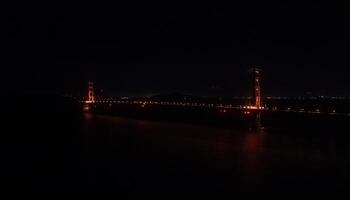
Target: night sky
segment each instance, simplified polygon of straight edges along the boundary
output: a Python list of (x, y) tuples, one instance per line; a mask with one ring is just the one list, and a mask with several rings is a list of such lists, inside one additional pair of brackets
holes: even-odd
[(1, 81), (4, 92), (56, 92), (78, 94), (85, 92), (87, 80), (93, 80), (97, 88), (107, 94), (116, 95), (147, 95), (159, 93), (181, 92), (189, 94), (210, 95), (245, 95), (248, 88), (248, 69), (254, 65), (261, 66), (264, 72), (263, 81), (263, 95), (286, 96), (311, 94), (320, 95), (350, 95), (349, 62), (350, 54), (350, 30), (349, 26), (350, 14), (348, 5), (320, 3), (320, 2), (298, 4), (290, 3), (276, 3), (219, 4), (213, 3), (200, 2), (183, 4), (177, 3), (139, 3), (104, 5), (28, 5), (28, 7), (9, 9), (3, 24), (3, 46), (4, 51), (1, 69)]

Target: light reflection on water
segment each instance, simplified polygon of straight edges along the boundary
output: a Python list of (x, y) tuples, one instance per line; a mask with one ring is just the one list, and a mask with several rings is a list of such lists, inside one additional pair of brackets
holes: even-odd
[[(103, 155), (103, 158), (109, 160), (108, 163), (120, 162), (118, 156), (124, 158), (123, 162), (137, 164), (136, 170), (152, 173), (161, 180), (165, 177), (171, 180), (181, 177), (190, 183), (215, 185), (220, 187), (239, 186), (241, 191), (250, 192), (256, 191), (261, 187), (265, 188), (271, 185), (278, 188), (281, 183), (295, 184), (301, 180), (313, 181), (327, 185), (330, 181), (337, 178), (344, 181), (350, 178), (347, 168), (350, 158), (349, 141), (338, 139), (332, 135), (320, 137), (287, 134), (281, 133), (270, 133), (268, 129), (262, 128), (260, 115), (257, 119), (256, 126), (249, 130), (236, 130), (225, 128), (217, 128), (206, 126), (159, 122), (93, 115), (85, 114), (84, 136), (88, 138), (86, 148), (95, 151), (96, 157)], [(112, 172), (114, 168), (104, 166)], [(127, 166), (135, 170), (135, 166)], [(338, 170), (336, 175), (334, 170)]]

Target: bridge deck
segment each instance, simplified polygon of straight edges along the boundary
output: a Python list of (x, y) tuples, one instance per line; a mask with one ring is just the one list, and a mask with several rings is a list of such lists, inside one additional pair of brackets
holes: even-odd
[(346, 115), (350, 116), (350, 113), (338, 112), (334, 110), (330, 112), (323, 112), (319, 109), (313, 110), (307, 110), (303, 108), (295, 109), (290, 108), (266, 107), (261, 107), (242, 105), (223, 104), (209, 103), (198, 102), (194, 102), (162, 101), (152, 101), (130, 100), (109, 100), (111, 101), (106, 100), (107, 101), (84, 101), (80, 102), (90, 105), (107, 104), (111, 106), (114, 104), (121, 104), (138, 105), (141, 107), (150, 106), (148, 105), (157, 106), (172, 106), (189, 107), (210, 108), (214, 108), (219, 110), (222, 112), (230, 112), (231, 110), (254, 111), (282, 112), (301, 113), (317, 114), (340, 115)]

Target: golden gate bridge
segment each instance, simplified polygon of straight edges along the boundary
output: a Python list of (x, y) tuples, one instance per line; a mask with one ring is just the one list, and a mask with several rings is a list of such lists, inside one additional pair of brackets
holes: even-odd
[(101, 105), (105, 105), (106, 110), (116, 104), (123, 105), (135, 105), (141, 108), (145, 108), (147, 106), (165, 106), (184, 107), (203, 108), (207, 108), (216, 109), (220, 112), (225, 113), (230, 112), (234, 110), (241, 110), (246, 115), (268, 111), (277, 112), (307, 113), (314, 114), (346, 115), (350, 116), (350, 113), (338, 113), (334, 108), (329, 112), (323, 112), (318, 108), (311, 110), (306, 109), (301, 107), (297, 108), (283, 107), (285, 108), (279, 108), (276, 106), (267, 106), (263, 104), (262, 90), (261, 83), (262, 71), (260, 67), (254, 67), (249, 70), (252, 79), (251, 84), (250, 95), (246, 102), (240, 105), (229, 103), (218, 103), (198, 102), (182, 100), (181, 101), (175, 100), (165, 100), (143, 99), (120, 99), (116, 100), (111, 98), (103, 99), (97, 99), (95, 96), (94, 87), (94, 83), (91, 81), (88, 82), (88, 89), (87, 96), (86, 100), (82, 101), (85, 111), (91, 111), (93, 107)]

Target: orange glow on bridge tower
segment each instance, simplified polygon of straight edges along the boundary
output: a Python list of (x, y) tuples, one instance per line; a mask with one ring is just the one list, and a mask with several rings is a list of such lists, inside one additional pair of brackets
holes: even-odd
[(261, 77), (262, 71), (261, 69), (257, 67), (253, 67), (250, 71), (252, 75), (253, 79), (253, 89), (251, 101), (251, 106), (253, 106), (259, 109), (260, 108), (262, 107), (262, 103), (261, 88)]
[(94, 90), (94, 85), (92, 81), (89, 81), (88, 84), (88, 96), (87, 103), (93, 103), (95, 101)]

